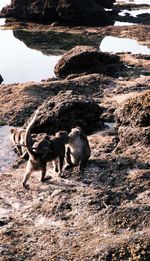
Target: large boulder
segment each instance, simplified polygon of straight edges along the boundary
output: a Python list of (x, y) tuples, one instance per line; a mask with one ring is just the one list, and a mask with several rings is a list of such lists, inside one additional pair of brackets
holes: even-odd
[(115, 112), (115, 117), (118, 125), (126, 126), (130, 126), (129, 125), (133, 127), (135, 126), (146, 127), (150, 126), (150, 90), (148, 90), (133, 96), (125, 101)]
[(113, 21), (114, 15), (113, 11), (106, 11), (105, 8), (111, 8), (113, 5), (114, 0), (107, 0), (106, 3), (102, 0), (103, 1), (91, 0), (75, 0), (77, 1), (71, 0), (59, 0), (56, 9), (60, 17), (64, 19), (64, 21), (68, 21), (70, 23), (84, 25), (100, 25), (113, 24)]
[(10, 5), (5, 7), (2, 9), (1, 14), (7, 17), (13, 17), (17, 19), (18, 20), (25, 20), (38, 21), (45, 22), (49, 21), (50, 22), (56, 21), (60, 18), (59, 17), (56, 11), (55, 5), (55, 1), (50, 1), (52, 0), (47, 1), (39, 0), (40, 1), (35, 0), (29, 1), (31, 0), (12, 0)]
[(113, 4), (116, 0), (106, 0), (108, 1), (100, 0), (75, 0), (77, 1), (71, 0), (49, 0), (45, 1), (41, 0), (12, 0), (10, 5), (3, 9), (1, 13), (2, 14), (7, 17), (14, 17), (20, 20), (28, 20), (44, 22), (52, 23), (50, 22), (60, 21), (64, 22), (68, 24), (72, 24), (95, 25), (101, 25), (112, 24), (114, 19), (115, 13), (113, 10), (107, 10), (107, 8), (113, 8)]
[(54, 70), (57, 77), (65, 77), (71, 74), (90, 73), (99, 73), (111, 76), (115, 76), (120, 69), (124, 67), (118, 56), (107, 53), (102, 52), (98, 49), (92, 47), (86, 46), (76, 46), (69, 51), (65, 53), (56, 65)]
[(135, 147), (137, 143), (146, 146), (150, 146), (150, 91), (148, 90), (136, 95), (128, 99), (117, 109), (115, 113), (115, 117), (118, 127), (119, 142), (116, 151), (124, 150), (128, 147), (130, 146), (134, 146)]
[(54, 97), (46, 99), (44, 103), (39, 107), (39, 113), (33, 129), (32, 130), (34, 133), (45, 132), (48, 134), (53, 134), (61, 130), (65, 130), (70, 131), (71, 128), (77, 125), (79, 126), (88, 134), (92, 132), (98, 128), (104, 127), (103, 122), (100, 121), (100, 116), (103, 110), (99, 106), (94, 100), (83, 95), (76, 94), (71, 91), (62, 91)]

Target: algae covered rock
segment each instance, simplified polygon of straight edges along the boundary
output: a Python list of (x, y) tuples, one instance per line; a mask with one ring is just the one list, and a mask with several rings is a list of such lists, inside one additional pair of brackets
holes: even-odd
[[(115, 13), (113, 11), (113, 6), (114, 0), (101, 1), (93, 0), (75, 0), (77, 1), (71, 0), (60, 0), (56, 6), (56, 9), (59, 15), (63, 20), (68, 22), (71, 23), (79, 25), (104, 25), (113, 24), (113, 21)], [(108, 12), (105, 8), (112, 8), (112, 10)]]
[[(95, 0), (50, 0), (46, 1), (40, 0), (39, 1), (35, 0), (30, 1), (28, 0), (11, 0), (11, 4), (2, 9), (1, 16), (13, 17), (19, 20), (27, 20), (44, 22), (48, 23), (57, 22), (55, 21), (65, 22), (66, 24), (93, 25), (106, 25), (114, 23), (115, 12), (113, 10), (113, 6), (114, 0), (101, 1)], [(108, 7), (111, 10), (107, 10)]]
[(45, 132), (49, 134), (53, 134), (61, 130), (65, 130), (69, 131), (73, 127), (77, 125), (81, 127), (87, 134), (93, 131), (98, 128), (103, 127), (103, 122), (100, 121), (100, 116), (103, 110), (94, 100), (83, 95), (76, 94), (71, 91), (62, 91), (54, 97), (46, 99), (44, 103), (39, 107), (39, 115), (37, 116), (37, 120), (33, 129), (33, 132)]
[(71, 74), (88, 73), (99, 73), (107, 75), (115, 76), (115, 75), (123, 65), (122, 64), (119, 57), (117, 55), (113, 55), (108, 53), (101, 52), (99, 49), (87, 46), (76, 46), (64, 54), (60, 60), (58, 62), (55, 67), (55, 72), (56, 76), (61, 77), (65, 77)]
[(139, 143), (146, 146), (150, 144), (150, 92), (149, 90), (138, 94), (128, 99), (116, 110), (115, 115), (118, 126), (119, 143), (117, 148), (121, 148), (124, 149), (129, 146), (136, 145), (134, 144)]
[(150, 90), (148, 90), (133, 96), (125, 101), (122, 105), (122, 106), (117, 109), (115, 113), (117, 123), (119, 124), (117, 125), (128, 126), (133, 126), (146, 127), (150, 126)]

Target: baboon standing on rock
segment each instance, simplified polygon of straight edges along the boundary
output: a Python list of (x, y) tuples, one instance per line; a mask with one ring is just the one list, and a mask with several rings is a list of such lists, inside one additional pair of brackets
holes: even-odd
[(80, 127), (77, 126), (77, 127), (71, 129), (71, 131), (68, 136), (69, 136), (69, 139), (66, 152), (66, 161), (68, 165), (65, 168), (66, 170), (70, 168), (71, 167), (79, 166), (79, 170), (82, 171), (83, 171), (84, 167), (85, 167), (88, 160), (90, 158), (91, 152), (89, 144), (87, 137)]
[(52, 161), (53, 161), (55, 169), (55, 171), (59, 173), (60, 176), (62, 172), (62, 171), (65, 154), (65, 145), (68, 141), (68, 133), (65, 131), (61, 131), (56, 133), (55, 136), (46, 136), (38, 142), (34, 143), (33, 148), (30, 145), (29, 139), (30, 135), (30, 131), (36, 120), (37, 115), (39, 111), (37, 111), (31, 122), (29, 124), (26, 130), (25, 139), (25, 141), (27, 149), (29, 155), (29, 159), (27, 164), (26, 171), (23, 181), (23, 186), (27, 189), (29, 185), (27, 183), (33, 171), (41, 170), (41, 181), (43, 181), (48, 178), (46, 178), (46, 172), (47, 162)]

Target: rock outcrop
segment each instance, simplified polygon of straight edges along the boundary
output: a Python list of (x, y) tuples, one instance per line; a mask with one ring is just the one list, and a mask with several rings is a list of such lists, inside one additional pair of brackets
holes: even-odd
[(41, 0), (38, 1), (34, 0), (31, 1), (27, 0), (12, 0), (10, 5), (2, 9), (1, 15), (8, 17), (14, 17), (19, 20), (28, 20), (44, 22), (52, 23), (57, 21), (64, 22), (67, 24), (94, 25), (100, 25), (113, 24), (115, 13), (112, 9), (107, 11), (107, 8), (113, 8), (114, 0), (101, 1), (95, 0), (75, 0), (77, 1), (69, 0), (49, 0), (45, 1)]
[(120, 69), (124, 67), (118, 56), (107, 53), (102, 52), (98, 49), (92, 47), (86, 46), (76, 46), (69, 51), (65, 53), (56, 65), (54, 70), (57, 77), (65, 77), (71, 74), (90, 73), (99, 73), (111, 76), (116, 76)]
[(122, 106), (116, 110), (116, 119), (119, 125), (125, 126), (129, 126), (129, 125), (133, 127), (136, 126), (142, 127), (146, 127), (150, 126), (150, 91), (148, 90), (149, 91), (145, 91), (137, 95), (132, 95), (134, 96), (126, 100), (124, 104), (122, 104)]
[(61, 91), (59, 94), (52, 98), (48, 98), (39, 108), (39, 115), (37, 116), (37, 120), (34, 125), (33, 132), (45, 132), (49, 134), (54, 134), (58, 131), (65, 130), (69, 131), (73, 127), (77, 125), (81, 127), (88, 134), (100, 127), (104, 127), (103, 123), (100, 119), (100, 116), (103, 110), (99, 106), (94, 100), (83, 95), (74, 94), (72, 91)]
[(116, 110), (115, 115), (117, 123), (119, 128), (118, 130), (120, 142), (119, 141), (118, 148), (120, 148), (125, 149), (126, 147), (131, 146), (137, 143), (141, 143), (142, 145), (149, 146), (150, 144), (150, 91), (149, 90), (143, 92), (128, 99), (123, 103), (121, 107)]

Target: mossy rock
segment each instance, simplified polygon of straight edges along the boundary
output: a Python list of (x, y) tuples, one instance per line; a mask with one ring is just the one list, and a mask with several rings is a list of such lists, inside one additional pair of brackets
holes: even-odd
[(142, 127), (146, 127), (150, 126), (150, 90), (148, 90), (134, 96), (126, 100), (121, 107), (118, 108), (115, 113), (115, 117), (118, 125), (127, 126), (133, 126), (131, 127), (137, 126)]
[(94, 100), (84, 95), (77, 94), (72, 91), (60, 91), (55, 97), (46, 99), (44, 103), (39, 107), (39, 113), (33, 129), (32, 129), (34, 133), (45, 132), (48, 134), (53, 134), (61, 130), (70, 131), (71, 127), (80, 126), (87, 135), (91, 133), (98, 128), (104, 128), (104, 123), (100, 119), (100, 115), (102, 114), (103, 110)]

